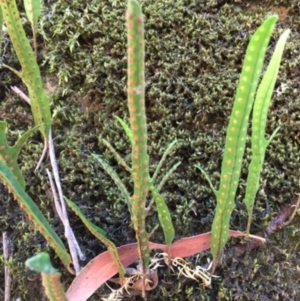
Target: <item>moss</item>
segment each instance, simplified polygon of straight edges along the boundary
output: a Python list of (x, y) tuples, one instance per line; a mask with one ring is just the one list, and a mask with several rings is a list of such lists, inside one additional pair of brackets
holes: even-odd
[[(280, 132), (268, 148), (262, 178), (262, 188), (258, 196), (254, 213), (253, 232), (266, 226), (270, 220), (299, 190), (299, 54), (299, 39), (297, 32), (299, 25), (297, 1), (291, 5), (289, 1), (214, 1), (175, 0), (169, 1), (142, 1), (146, 20), (146, 104), (149, 134), (149, 152), (153, 171), (167, 145), (177, 137), (178, 142), (176, 150), (169, 159), (162, 173), (177, 162), (183, 161), (176, 172), (165, 185), (163, 191), (172, 214), (177, 238), (209, 231), (214, 214), (215, 198), (203, 176), (193, 166), (200, 163), (212, 177), (213, 183), (218, 186), (225, 132), (241, 65), (249, 37), (269, 12), (281, 12), (281, 18), (271, 44), (271, 49), (283, 28), (291, 27), (292, 33), (286, 49), (269, 116), (267, 133), (271, 133), (279, 124)], [(126, 64), (125, 1), (65, 1), (46, 1), (45, 15), (41, 21), (40, 36), (40, 54), (45, 81), (54, 81), (55, 90), (51, 97), (54, 120), (53, 128), (57, 154), (65, 194), (79, 205), (90, 219), (108, 232), (110, 238), (119, 245), (134, 241), (134, 235), (126, 206), (111, 180), (90, 156), (92, 152), (100, 154), (114, 166), (129, 187), (130, 181), (127, 173), (119, 167), (101, 142), (102, 137), (110, 141), (124, 158), (129, 158), (131, 150), (125, 135), (112, 116), (127, 117), (126, 94)], [(299, 218), (297, 216), (294, 224), (272, 236), (266, 246), (247, 255), (244, 259), (228, 261), (218, 271), (220, 278), (214, 279), (212, 287), (204, 289), (201, 285), (175, 276), (167, 277), (166, 270), (160, 270), (160, 286), (149, 294), (148, 300), (277, 300), (298, 300), (300, 295), (300, 284), (297, 275), (297, 262)], [(21, 264), (36, 251), (48, 248), (40, 235), (34, 231), (16, 204), (7, 194), (3, 194), (3, 204), (1, 208), (0, 229), (10, 229), (15, 250), (12, 266), (14, 272), (13, 298), (20, 297), (24, 300), (34, 300), (27, 277), (29, 272)], [(32, 173), (41, 152), (43, 139), (36, 133), (21, 153), (20, 161), (27, 183), (27, 190), (62, 238), (63, 230), (53, 208), (45, 169), (50, 167), (46, 162), (38, 175)], [(8, 92), (7, 98), (1, 102), (0, 117), (10, 123), (11, 142), (15, 139), (18, 130), (27, 128), (33, 122), (28, 106)], [(105, 249), (85, 228), (74, 215), (70, 214), (71, 222), (88, 261)], [(247, 219), (242, 201), (247, 171), (244, 167), (235, 211), (231, 223), (232, 228), (244, 230)], [(3, 70), (0, 75), (6, 91), (11, 83), (20, 85), (20, 81)], [(5, 56), (6, 63), (18, 66), (12, 52)], [(149, 227), (158, 223), (155, 211), (148, 216)], [(159, 229), (152, 238), (156, 241), (162, 241), (162, 234)], [(63, 276), (66, 286), (70, 284), (72, 278), (64, 272)], [(280, 94), (281, 83), (289, 85), (284, 93)], [(105, 291), (104, 287), (92, 300), (96, 300)], [(250, 159), (249, 149), (244, 161), (246, 166)], [(54, 265), (64, 271), (57, 258)]]

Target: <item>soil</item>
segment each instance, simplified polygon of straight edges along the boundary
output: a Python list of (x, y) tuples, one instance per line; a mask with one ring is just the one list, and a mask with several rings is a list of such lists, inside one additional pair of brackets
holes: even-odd
[[(160, 175), (164, 175), (175, 163), (182, 161), (175, 173), (169, 178), (162, 191), (171, 212), (177, 239), (210, 231), (214, 215), (215, 197), (203, 175), (194, 166), (199, 163), (211, 177), (214, 185), (218, 187), (225, 133), (247, 44), (251, 35), (268, 14), (278, 13), (279, 19), (268, 50), (273, 51), (277, 38), (284, 29), (291, 28), (291, 33), (284, 54), (268, 117), (267, 134), (271, 134), (279, 125), (281, 129), (268, 147), (253, 215), (252, 233), (264, 231), (275, 217), (292, 203), (299, 192), (300, 159), (300, 55), (300, 7), (298, 1), (181, 0), (147, 1), (142, 2), (145, 19), (146, 57), (146, 105), (149, 136), (149, 152), (152, 174), (169, 142), (178, 139), (176, 149), (165, 163)], [(104, 229), (112, 241), (118, 246), (136, 241), (126, 204), (113, 182), (92, 157), (92, 153), (100, 154), (118, 173), (127, 186), (132, 187), (128, 173), (118, 164), (102, 142), (103, 137), (109, 141), (127, 161), (130, 157), (130, 143), (113, 116), (129, 119), (126, 101), (126, 54), (125, 1), (105, 0), (80, 1), (61, 0), (57, 1), (44, 1), (44, 11), (38, 28), (39, 62), (47, 90), (50, 94), (56, 152), (65, 195), (76, 203), (90, 220)], [(291, 224), (270, 233), (266, 244), (255, 249), (249, 249), (240, 257), (225, 252), (221, 265), (217, 269), (211, 287), (205, 287), (199, 282), (168, 273), (166, 268), (159, 269), (159, 285), (147, 295), (147, 300), (189, 300), (193, 301), (236, 300), (277, 300), (300, 301), (299, 235), (300, 219), (297, 214)], [(34, 228), (5, 188), (0, 185), (1, 204), (0, 209), (0, 229), (7, 232), (10, 239), (11, 258), (8, 265), (12, 273), (12, 300), (19, 298), (24, 301), (45, 300), (39, 275), (24, 267), (25, 260), (41, 250), (49, 252), (55, 267), (61, 272), (64, 285), (68, 287), (74, 278), (65, 269), (39, 232)], [(64, 231), (54, 208), (46, 172), (50, 165), (47, 158), (36, 175), (33, 171), (43, 148), (43, 138), (36, 132), (20, 153), (19, 162), (26, 181), (26, 190), (42, 211), (64, 242)], [(26, 91), (21, 81), (8, 69), (0, 69), (0, 119), (9, 123), (8, 140), (12, 144), (21, 132), (32, 126), (33, 120), (29, 106), (9, 89), (13, 84)], [(247, 215), (243, 200), (250, 157), (250, 138), (247, 146), (239, 189), (236, 198), (236, 207), (231, 219), (231, 229), (246, 231)], [(90, 232), (73, 213), (69, 212), (72, 227), (87, 258), (83, 265), (106, 249)], [(8, 37), (4, 35), (1, 58), (4, 64), (20, 69)], [(207, 251), (187, 259), (194, 265), (208, 266), (211, 256)], [(3, 295), (4, 281), (4, 260), (0, 256), (0, 299)], [(148, 231), (159, 222), (154, 209), (147, 218)], [(31, 28), (20, 2), (20, 10), (28, 37), (32, 37)], [(111, 291), (103, 286), (90, 300), (97, 300)], [(159, 228), (150, 240), (163, 243), (163, 234)], [(241, 239), (230, 239), (226, 249), (239, 245)], [(137, 296), (132, 300), (143, 300)], [(0, 242), (0, 255), (3, 248)]]

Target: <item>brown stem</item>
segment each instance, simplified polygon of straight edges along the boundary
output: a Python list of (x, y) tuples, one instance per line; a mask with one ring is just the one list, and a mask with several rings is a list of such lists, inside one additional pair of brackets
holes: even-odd
[[(276, 217), (272, 219), (265, 231), (261, 231), (255, 234), (255, 235), (267, 238), (277, 230), (280, 229), (285, 226), (285, 223), (293, 213), (295, 209), (295, 205), (297, 204), (298, 198), (294, 198), (289, 206), (284, 206)], [(226, 249), (225, 256), (235, 257), (235, 258), (243, 256), (246, 252), (258, 247), (260, 247), (263, 243), (262, 241), (255, 239), (249, 239), (246, 244), (239, 244), (230, 248)], [(220, 265), (220, 263), (217, 264)]]

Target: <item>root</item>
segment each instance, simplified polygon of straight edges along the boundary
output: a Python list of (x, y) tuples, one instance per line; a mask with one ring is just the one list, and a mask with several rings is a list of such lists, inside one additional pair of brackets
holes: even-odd
[(202, 267), (199, 265), (194, 266), (196, 267), (191, 267), (191, 263), (182, 258), (178, 257), (171, 259), (170, 259), (166, 253), (162, 253), (159, 255), (162, 255), (165, 262), (169, 265), (171, 270), (176, 273), (175, 269), (177, 270), (178, 276), (183, 276), (189, 279), (191, 279), (197, 281), (201, 280), (202, 281), (204, 286), (206, 287), (211, 285), (211, 281), (212, 277), (218, 277), (216, 276), (211, 276), (211, 274), (210, 270), (212, 266), (212, 262), (210, 263), (209, 264), (207, 268)]

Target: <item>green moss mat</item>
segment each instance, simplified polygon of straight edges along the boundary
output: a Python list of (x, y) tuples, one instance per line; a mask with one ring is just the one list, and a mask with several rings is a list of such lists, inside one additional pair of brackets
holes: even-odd
[[(270, 46), (271, 50), (282, 29), (290, 27), (292, 32), (285, 51), (270, 111), (267, 132), (271, 133), (278, 125), (282, 128), (268, 148), (262, 178), (261, 190), (257, 197), (252, 229), (253, 234), (267, 226), (273, 216), (299, 192), (300, 108), (300, 38), (299, 33), (300, 19), (297, 1), (216, 1), (180, 0), (141, 1), (146, 19), (146, 107), (149, 126), (149, 148), (152, 172), (167, 145), (177, 137), (177, 149), (167, 162), (166, 170), (176, 162), (183, 161), (176, 173), (168, 180), (163, 192), (172, 213), (177, 238), (199, 234), (210, 230), (216, 200), (207, 183), (194, 164), (201, 164), (211, 176), (214, 184), (218, 184), (226, 127), (243, 58), (249, 37), (268, 13), (279, 13), (280, 21)], [(82, 1), (63, 0), (58, 2), (46, 1), (46, 9), (40, 30), (40, 59), (47, 87), (54, 90), (52, 97), (53, 128), (64, 193), (79, 205), (88, 217), (107, 231), (110, 238), (119, 245), (135, 241), (126, 206), (110, 178), (90, 156), (91, 152), (99, 153), (114, 166), (129, 186), (128, 174), (119, 167), (98, 138), (104, 138), (112, 143), (122, 156), (129, 158), (131, 150), (123, 131), (115, 122), (114, 115), (127, 118), (126, 93), (126, 58), (125, 1), (104, 0)], [(148, 300), (300, 300), (299, 253), (299, 236), (300, 220), (297, 216), (292, 224), (273, 235), (264, 247), (250, 252), (245, 258), (238, 260), (226, 260), (211, 288), (204, 288), (198, 283), (174, 276), (167, 277), (165, 268), (160, 271), (160, 282), (158, 288), (148, 294)], [(1, 189), (0, 229), (6, 229), (12, 238), (13, 257), (10, 266), (13, 271), (12, 296), (26, 301), (43, 300), (43, 294), (36, 296), (36, 287), (40, 288), (38, 275), (24, 268), (24, 261), (37, 251), (48, 249), (41, 235), (35, 232), (14, 201)], [(63, 237), (63, 229), (54, 210), (45, 169), (50, 165), (45, 163), (37, 176), (32, 173), (43, 147), (40, 135), (35, 134), (22, 152), (20, 162), (27, 181), (27, 191), (38, 204), (59, 234)], [(11, 94), (2, 92), (0, 118), (7, 120), (10, 125), (12, 142), (19, 131), (33, 122), (26, 104)], [(76, 216), (70, 213), (71, 223), (81, 245), (89, 260), (104, 250), (103, 246), (91, 236)], [(242, 201), (247, 169), (243, 168), (243, 177), (237, 197), (237, 207), (232, 218), (231, 228), (245, 231), (247, 219)], [(8, 89), (8, 84), (20, 84), (10, 73), (1, 71), (2, 87)], [(190, 260), (195, 264), (206, 264), (208, 252)], [(2, 250), (0, 248), (0, 284), (4, 282)], [(155, 212), (148, 217), (149, 228), (158, 222)], [(152, 239), (158, 242), (164, 240), (159, 229)], [(13, 55), (9, 52), (5, 58), (17, 68)], [(64, 272), (63, 280), (68, 286), (73, 278)], [(105, 288), (89, 300), (99, 300), (99, 295), (109, 291)], [(63, 271), (62, 265), (57, 259), (54, 265)], [(244, 163), (250, 161), (249, 149)], [(281, 93), (285, 83), (288, 89)], [(27, 29), (30, 37), (30, 25)]]

